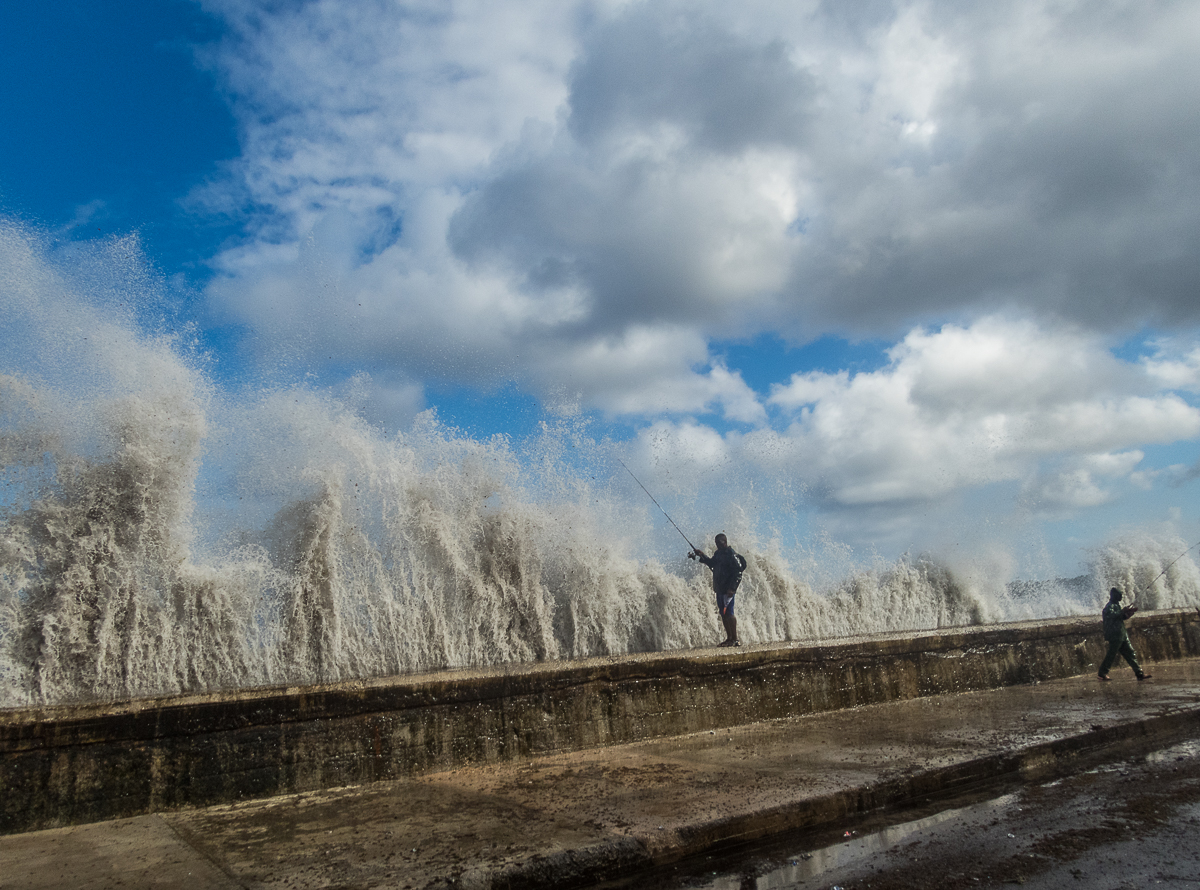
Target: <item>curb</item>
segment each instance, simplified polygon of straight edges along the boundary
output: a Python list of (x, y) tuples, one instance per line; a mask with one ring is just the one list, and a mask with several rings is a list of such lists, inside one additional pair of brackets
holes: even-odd
[[(833, 640), (762, 644), (738, 649), (703, 649), (451, 671), (302, 687), (282, 687), (0, 711), (0, 835), (369, 784), (483, 764), (499, 764), (882, 703), (1017, 686), (1092, 673), (1104, 650), (1093, 619), (1075, 617)], [(1140, 613), (1132, 636), (1146, 663), (1169, 663), (1200, 656), (1200, 612), (1179, 609)]]
[(1200, 705), (1158, 716), (1109, 726), (1012, 751), (864, 785), (770, 809), (700, 822), (654, 836), (634, 837), (532, 857), (525, 862), (494, 871), (468, 870), (453, 886), (472, 890), (548, 890), (567, 886), (582, 887), (628, 876), (701, 854), (719, 853), (751, 842), (762, 841), (793, 831), (814, 829), (929, 798), (946, 798), (1015, 782), (1033, 783), (1068, 775), (1105, 763), (1154, 750), (1200, 735)]

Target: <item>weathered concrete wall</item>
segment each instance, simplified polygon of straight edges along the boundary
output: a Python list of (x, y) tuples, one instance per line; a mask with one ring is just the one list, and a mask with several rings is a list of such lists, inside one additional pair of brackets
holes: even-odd
[[(1096, 618), (1031, 622), (750, 649), (708, 649), (474, 671), (462, 671), (313, 687), (281, 688), (70, 707), (0, 711), (0, 834), (291, 792), (356, 784), (465, 765), (626, 742), (903, 698), (1002, 686), (1094, 672), (1105, 651)], [(1176, 610), (1140, 614), (1131, 624), (1131, 637), (1144, 663), (1200, 655), (1200, 613)]]

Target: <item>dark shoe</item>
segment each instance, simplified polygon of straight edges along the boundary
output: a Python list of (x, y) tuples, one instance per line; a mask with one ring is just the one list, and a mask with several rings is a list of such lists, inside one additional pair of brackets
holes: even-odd
[(741, 647), (742, 645), (740, 641), (741, 640), (734, 640), (731, 645), (734, 647)]
[(1142, 674), (1137, 677), (1138, 682), (1150, 679), (1152, 675), (1146, 674)]
[(727, 638), (727, 639), (722, 642), (718, 644), (717, 643), (718, 647), (728, 647), (734, 645), (734, 642)]
[(1104, 681), (1109, 681), (1112, 679), (1106, 675), (1102, 674), (1098, 674), (1098, 676), (1099, 680)]

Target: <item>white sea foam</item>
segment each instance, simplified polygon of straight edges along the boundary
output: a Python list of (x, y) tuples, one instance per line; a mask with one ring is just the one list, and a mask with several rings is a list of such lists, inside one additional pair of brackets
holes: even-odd
[[(305, 388), (277, 388), (236, 400), (220, 396), (174, 341), (141, 335), (117, 287), (98, 302), (78, 278), (61, 272), (36, 237), (11, 225), (0, 229), (0, 288), (5, 364), (0, 369), (0, 453), (4, 467), (0, 540), (0, 707), (386, 675), (448, 667), (568, 658), (712, 645), (718, 634), (707, 569), (653, 547), (653, 524), (662, 524), (614, 461), (615, 448), (568, 420), (549, 424), (531, 441), (474, 440), (442, 425), (430, 412), (399, 436), (386, 437), (334, 398)], [(832, 579), (825, 556), (844, 561), (835, 542), (804, 542), (786, 547), (756, 531), (745, 502), (720, 505), (736, 545), (751, 561), (739, 599), (739, 628), (750, 641), (797, 640), (967, 624), (1096, 608), (1095, 598), (1111, 583), (1145, 584), (1186, 545), (1173, 540), (1131, 539), (1099, 551), (1089, 592), (1040, 590), (1037, 597), (986, 595), (928, 557), (846, 568)], [(1200, 603), (1200, 576), (1188, 557), (1157, 580), (1142, 605), (1164, 606)], [(127, 245), (113, 243), (109, 264), (130, 266), (131, 291), (149, 287)]]

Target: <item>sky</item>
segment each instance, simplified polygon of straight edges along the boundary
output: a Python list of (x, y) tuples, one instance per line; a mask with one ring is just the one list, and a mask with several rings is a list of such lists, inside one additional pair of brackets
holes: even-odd
[(64, 245), (126, 238), (158, 277), (174, 323), (195, 326), (218, 385), (237, 391), (288, 378), (343, 395), (384, 432), (404, 430), (426, 409), (473, 436), (526, 436), (546, 419), (583, 418), (594, 435), (614, 439), (651, 489), (674, 495), (689, 483), (714, 490), (786, 480), (794, 496), (776, 504), (808, 530), (881, 555), (998, 546), (1021, 557), (1008, 574), (1075, 574), (1090, 547), (1136, 527), (1192, 543), (1200, 533), (1200, 103), (1200, 4), (1149, 0), (1005, 0), (984, 4), (863, 0), (715, 3), (525, 0), (503, 2), (50, 0), (0, 10), (0, 212)]

